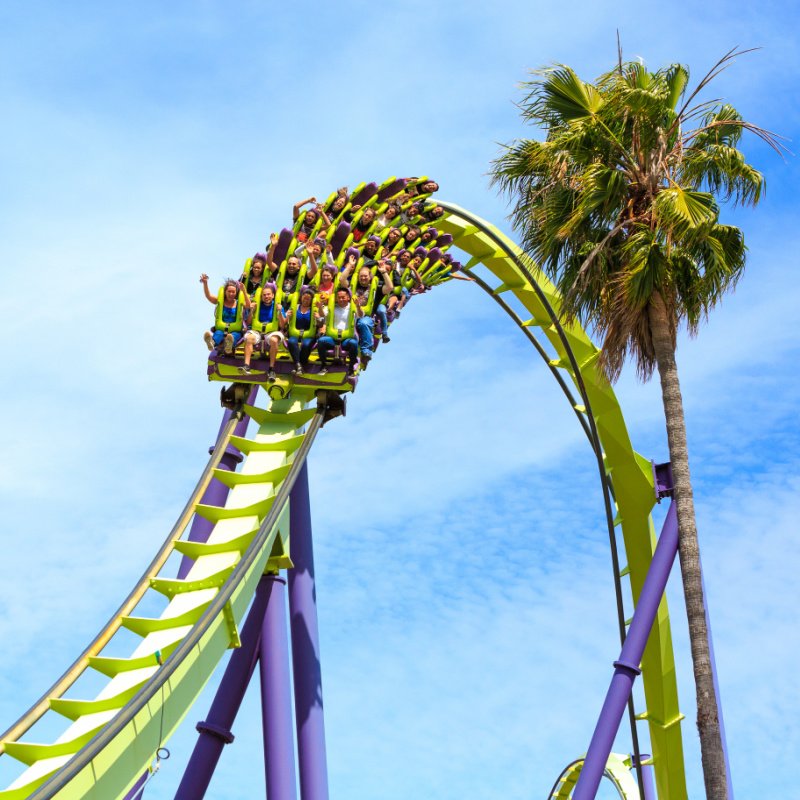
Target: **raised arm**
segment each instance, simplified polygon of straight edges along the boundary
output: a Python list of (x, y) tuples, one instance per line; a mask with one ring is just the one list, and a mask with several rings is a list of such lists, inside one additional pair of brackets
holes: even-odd
[[(318, 269), (317, 261), (312, 251), (306, 248), (306, 253), (307, 251), (309, 265), (306, 274), (307, 279), (310, 280), (314, 277)], [(298, 248), (295, 252), (296, 256), (300, 248)]]
[(200, 275), (200, 281), (203, 285), (205, 295), (209, 302), (216, 306), (218, 300), (216, 296), (212, 295), (208, 287), (208, 275), (204, 273)]
[(245, 308), (248, 313), (251, 310), (252, 304), (250, 297), (248, 293), (244, 284), (240, 281), (238, 284), (239, 290), (244, 296)]
[(306, 199), (297, 203), (293, 207), (293, 221), (297, 221), (301, 207), (309, 203), (316, 203), (316, 197), (310, 197)]
[(329, 218), (325, 212), (321, 204), (317, 203), (315, 207), (322, 219), (327, 230), (331, 226), (331, 222)]
[(349, 287), (349, 280), (356, 266), (357, 260), (356, 255), (352, 254), (347, 258), (344, 268), (340, 274), (340, 284), (346, 287)]
[(276, 267), (273, 260), (275, 250), (279, 239), (278, 234), (274, 233), (270, 233), (270, 246), (267, 253), (267, 267), (271, 273), (275, 271)]
[(325, 247), (325, 263), (335, 267), (335, 261), (332, 253), (333, 249), (332, 245), (329, 241)]
[(390, 294), (394, 289), (394, 287), (388, 262), (385, 260), (381, 260), (378, 269), (383, 276), (384, 281), (382, 287), (382, 293), (386, 295)]

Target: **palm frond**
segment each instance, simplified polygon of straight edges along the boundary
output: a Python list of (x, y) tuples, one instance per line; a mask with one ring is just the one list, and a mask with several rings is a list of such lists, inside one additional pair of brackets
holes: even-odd
[(663, 190), (657, 194), (653, 202), (653, 209), (656, 220), (666, 229), (681, 236), (698, 227), (714, 223), (718, 219), (719, 210), (713, 195), (709, 193), (686, 189), (676, 184)]
[(785, 153), (790, 152), (786, 146), (782, 144), (785, 138), (752, 123), (740, 120), (725, 120), (723, 121), (713, 121), (688, 133), (683, 141), (685, 146), (692, 144), (694, 140), (712, 131), (715, 138), (723, 139), (730, 136), (730, 130), (736, 129), (737, 133), (733, 143), (737, 141), (743, 131), (751, 132), (767, 144), (783, 158)]
[(743, 154), (735, 148), (724, 145), (711, 144), (702, 148), (694, 147), (689, 148), (680, 169), (679, 181), (698, 188), (704, 188), (727, 201), (733, 200), (734, 204), (753, 205), (758, 203), (765, 188), (765, 181), (763, 175), (746, 161)]
[(550, 71), (545, 81), (541, 86), (541, 99), (545, 108), (566, 122), (580, 121), (592, 117), (599, 111), (603, 104), (603, 99), (600, 93), (593, 86), (582, 81), (571, 68), (562, 65)]
[(689, 107), (691, 103), (703, 90), (712, 81), (727, 68), (737, 57), (754, 52), (761, 48), (753, 48), (741, 49), (737, 46), (728, 51), (715, 63), (685, 100), (684, 104), (677, 113), (676, 118), (676, 123), (683, 118), (684, 114)]
[(664, 79), (668, 89), (668, 94), (666, 100), (669, 107), (674, 110), (685, 90), (689, 80), (689, 71), (684, 65), (678, 64), (673, 64), (664, 71)]
[(617, 278), (623, 290), (628, 305), (635, 310), (646, 307), (652, 295), (664, 281), (665, 273), (668, 262), (657, 232), (645, 226), (637, 226), (635, 232), (630, 235), (621, 248), (626, 267), (620, 272)]

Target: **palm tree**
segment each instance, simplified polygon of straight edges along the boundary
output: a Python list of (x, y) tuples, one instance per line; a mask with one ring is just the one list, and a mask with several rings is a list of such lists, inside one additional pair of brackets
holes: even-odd
[(698, 726), (707, 798), (727, 800), (727, 781), (709, 647), (683, 409), (676, 360), (676, 332), (682, 323), (695, 335), (702, 320), (744, 272), (746, 250), (741, 230), (720, 222), (718, 199), (754, 206), (764, 193), (764, 177), (747, 162), (737, 146), (745, 130), (755, 134), (779, 151), (775, 135), (743, 120), (735, 108), (718, 100), (699, 102), (698, 95), (741, 51), (734, 49), (721, 58), (694, 90), (688, 92), (689, 70), (678, 63), (651, 73), (642, 63), (622, 63), (590, 84), (582, 81), (571, 68), (560, 64), (537, 71), (523, 86), (527, 93), (519, 105), (524, 121), (545, 128), (545, 141), (526, 139), (509, 144), (492, 165), (492, 182), (513, 201), (511, 218), (525, 248), (554, 281), (563, 296), (562, 314), (567, 321), (578, 319), (594, 327), (603, 341), (599, 364), (611, 381), (616, 380), (629, 353), (643, 381), (659, 368), (679, 528), (679, 552), (697, 694)]

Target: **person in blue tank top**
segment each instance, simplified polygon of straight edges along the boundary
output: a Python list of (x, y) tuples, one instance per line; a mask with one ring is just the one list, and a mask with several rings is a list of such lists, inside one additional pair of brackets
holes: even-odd
[[(204, 339), (210, 351), (223, 345), (223, 350), (226, 355), (230, 355), (242, 337), (243, 321), (245, 315), (251, 304), (243, 284), (232, 279), (227, 280), (216, 297), (208, 289), (208, 275), (203, 273), (200, 278), (205, 295), (209, 302), (217, 307), (214, 329), (204, 332)], [(220, 294), (222, 298), (222, 307), (219, 308)]]
[(288, 337), (287, 345), (294, 364), (294, 373), (299, 376), (303, 375), (304, 370), (308, 365), (310, 354), (317, 340), (317, 332), (321, 319), (317, 314), (314, 308), (315, 289), (309, 287), (302, 287), (296, 310), (290, 308), (286, 313), (290, 330), (295, 329), (301, 335), (299, 336), (293, 334)]

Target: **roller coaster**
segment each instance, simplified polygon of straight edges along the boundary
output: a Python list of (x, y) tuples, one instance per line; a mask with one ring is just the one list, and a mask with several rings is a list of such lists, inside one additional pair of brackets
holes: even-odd
[[(326, 800), (327, 790), (308, 498), (306, 461), (321, 427), (346, 411), (346, 398), (364, 377), (362, 362), (350, 374), (342, 364), (324, 372), (313, 356), (302, 375), (282, 356), (276, 365), (277, 376), (269, 380), (264, 353), (257, 353), (250, 374), (237, 369), (237, 352), (209, 354), (208, 379), (228, 383), (221, 392), (225, 415), (207, 465), (160, 550), (104, 628), (39, 700), (0, 736), (0, 754), (22, 763), (20, 774), (0, 794), (0, 800), (60, 798), (137, 798), (143, 795), (170, 739), (229, 649), (233, 650), (208, 719), (198, 725), (200, 737), (176, 798), (203, 797), (222, 749), (233, 738), (230, 729), (247, 684), (260, 659), (267, 684), (263, 698), (267, 792), (270, 800), (297, 798), (296, 751), (301, 800)], [(653, 505), (671, 495), (669, 465), (656, 465), (634, 451), (614, 392), (596, 365), (599, 352), (580, 325), (559, 320), (559, 295), (537, 265), (497, 228), (456, 205), (437, 200), (436, 240), (417, 270), (427, 290), (447, 284), (457, 272), (473, 280), (528, 339), (563, 392), (595, 456), (615, 578), (619, 632), (623, 650), (613, 678), (629, 686), (618, 707), (627, 709), (634, 753), (610, 754), (619, 723), (602, 717), (588, 753), (573, 760), (556, 779), (549, 798), (594, 797), (598, 781), (606, 779), (623, 799), (687, 798), (681, 726), (669, 616), (663, 590), (677, 544), (667, 545), (670, 514), (663, 535), (656, 537), (650, 515)], [(407, 187), (407, 181), (392, 178), (382, 184), (361, 184), (350, 197), (379, 209)], [(352, 223), (334, 220), (325, 234), (339, 265), (354, 242)], [(69, 691), (88, 669), (103, 677), (104, 686), (92, 699), (73, 698)], [(55, 714), (67, 721), (55, 741), (35, 742), (37, 722)], [(104, 654), (122, 629), (138, 635), (138, 645), (125, 657)], [(284, 265), (303, 222), (302, 218), (278, 237), (275, 261)], [(160, 616), (137, 615), (137, 608), (155, 592), (168, 601)], [(645, 706), (635, 709), (629, 687), (640, 672)], [(175, 552), (183, 558), (177, 575), (170, 573), (168, 561)], [(640, 753), (639, 736), (645, 727), (650, 753)], [(290, 695), (292, 682), (297, 720), (294, 741)], [(285, 625), (287, 580), (292, 646)], [(662, 580), (651, 583), (660, 557)], [(626, 652), (637, 640), (643, 653)], [(593, 785), (581, 791), (582, 774)], [(625, 608), (624, 596), (631, 596), (634, 608)]]

